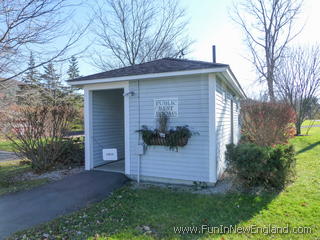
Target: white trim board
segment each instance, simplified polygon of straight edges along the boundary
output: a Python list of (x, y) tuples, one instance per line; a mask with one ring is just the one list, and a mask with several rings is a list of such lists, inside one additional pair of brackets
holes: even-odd
[(85, 139), (85, 170), (91, 170), (93, 166), (92, 163), (92, 135), (91, 137), (92, 131), (92, 113), (91, 115), (92, 109), (92, 92), (85, 89), (84, 92), (84, 119)]
[(239, 83), (232, 72), (230, 68), (229, 69), (221, 74), (225, 79), (225, 82), (230, 84), (230, 85), (233, 90), (234, 91), (238, 93), (242, 98), (246, 98), (246, 95), (241, 87)]
[(215, 109), (216, 103), (215, 99), (216, 93), (216, 78), (214, 74), (209, 74), (208, 77), (208, 93), (209, 109), (208, 114), (209, 112), (209, 170), (209, 182), (214, 183), (217, 181), (217, 168), (216, 141), (216, 113)]
[[(85, 169), (90, 171), (93, 167), (92, 148), (93, 144), (92, 133), (92, 92), (97, 90), (120, 89), (124, 89), (124, 93), (127, 93), (129, 90), (129, 81), (123, 81), (121, 82), (117, 82), (100, 84), (88, 85), (84, 85), (85, 101), (85, 107), (84, 111), (85, 121), (85, 147), (86, 151), (85, 156)], [(124, 96), (124, 105), (125, 139), (124, 138), (125, 144), (125, 174), (130, 174), (130, 156), (129, 125), (129, 95)]]

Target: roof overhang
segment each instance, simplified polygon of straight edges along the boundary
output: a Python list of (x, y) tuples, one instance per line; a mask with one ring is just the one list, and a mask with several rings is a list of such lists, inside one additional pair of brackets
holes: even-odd
[(230, 84), (233, 89), (238, 93), (241, 98), (247, 98), (246, 94), (245, 93), (237, 79), (233, 73), (230, 67), (227, 67), (226, 71), (225, 71), (221, 73), (229, 84)]
[(221, 73), (232, 87), (234, 88), (241, 97), (246, 98), (245, 94), (239, 83), (232, 72), (229, 66), (224, 67), (220, 67), (210, 68), (191, 70), (182, 71), (168, 72), (157, 73), (125, 76), (120, 77), (104, 78), (87, 80), (71, 81), (67, 82), (72, 86), (83, 87), (84, 85), (88, 85), (101, 83), (105, 83), (123, 81), (130, 81), (135, 80), (150, 79), (170, 77), (201, 74), (217, 73)]
[(227, 67), (221, 67), (217, 68), (210, 68), (204, 69), (188, 70), (184, 71), (166, 72), (158, 73), (146, 74), (136, 75), (117, 77), (98, 79), (87, 80), (73, 81), (68, 81), (68, 85), (69, 84), (73, 86), (79, 86), (89, 84), (102, 83), (120, 81), (125, 81), (147, 79), (159, 78), (177, 76), (189, 75), (198, 74), (212, 73), (217, 72), (221, 72), (226, 71)]

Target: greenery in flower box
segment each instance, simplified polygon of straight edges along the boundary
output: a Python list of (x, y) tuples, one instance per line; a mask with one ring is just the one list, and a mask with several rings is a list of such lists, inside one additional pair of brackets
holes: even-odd
[(183, 126), (178, 126), (174, 128), (164, 132), (159, 130), (160, 129), (149, 129), (147, 126), (143, 125), (141, 129), (136, 131), (139, 132), (142, 136), (142, 138), (145, 144), (149, 146), (153, 145), (157, 145), (168, 146), (170, 150), (174, 150), (178, 151), (178, 147), (182, 147), (186, 145), (188, 142), (189, 138), (193, 135), (198, 134), (196, 133), (191, 131), (187, 125)]
[(178, 147), (184, 147), (188, 142), (189, 138), (193, 135), (198, 133), (191, 131), (187, 125), (183, 126), (178, 126), (172, 129), (168, 130), (168, 124), (170, 119), (166, 112), (162, 112), (158, 114), (157, 122), (158, 128), (153, 129), (149, 129), (147, 126), (143, 125), (141, 129), (136, 131), (142, 135), (143, 142), (148, 146), (155, 145), (167, 146), (170, 150), (174, 150), (178, 151)]

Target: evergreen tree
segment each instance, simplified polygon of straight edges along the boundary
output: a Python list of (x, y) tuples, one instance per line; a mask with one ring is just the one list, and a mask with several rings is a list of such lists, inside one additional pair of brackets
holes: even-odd
[(28, 68), (23, 77), (22, 76), (22, 81), (27, 84), (21, 86), (18, 91), (17, 94), (17, 102), (20, 104), (24, 104), (28, 105), (37, 101), (40, 99), (41, 90), (40, 75), (38, 71), (35, 67), (35, 61), (34, 56), (32, 52), (30, 52), (30, 54), (28, 64)]
[(57, 89), (62, 87), (61, 81), (60, 80), (60, 76), (58, 75), (53, 63), (49, 63), (48, 65), (44, 66), (44, 74), (42, 74), (42, 82), (44, 87), (51, 90)]
[(68, 72), (69, 80), (70, 80), (74, 79), (80, 76), (79, 71), (78, 62), (75, 56), (72, 56), (69, 62), (69, 66), (68, 70), (67, 74)]
[(53, 64), (54, 63), (50, 63), (45, 66), (44, 67), (44, 74), (42, 74), (41, 80), (43, 88), (45, 95), (44, 97), (52, 103), (55, 104), (62, 99), (66, 95), (64, 87), (61, 81), (60, 77), (55, 68)]
[(26, 72), (24, 78), (23, 76), (23, 81), (27, 84), (33, 85), (38, 84), (39, 84), (39, 73), (35, 68), (35, 61), (32, 51), (30, 54), (28, 65), (28, 70)]

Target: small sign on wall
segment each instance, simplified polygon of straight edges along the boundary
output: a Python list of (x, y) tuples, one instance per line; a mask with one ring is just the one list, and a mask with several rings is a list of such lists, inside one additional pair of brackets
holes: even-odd
[(116, 148), (113, 148), (109, 149), (104, 149), (102, 150), (103, 158), (104, 161), (113, 161), (118, 160), (117, 154), (117, 150)]
[(165, 113), (170, 117), (178, 117), (178, 98), (162, 98), (158, 99), (154, 99), (154, 116), (158, 118), (159, 114), (164, 112)]

